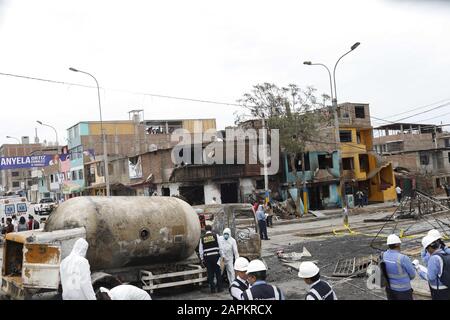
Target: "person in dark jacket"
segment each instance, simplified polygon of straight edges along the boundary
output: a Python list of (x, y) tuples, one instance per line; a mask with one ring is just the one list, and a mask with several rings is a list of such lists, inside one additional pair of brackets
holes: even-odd
[[(221, 270), (218, 262), (221, 256), (221, 252), (217, 235), (213, 233), (211, 225), (206, 225), (205, 230), (205, 234), (201, 237), (199, 245), (199, 251), (200, 257), (207, 270), (208, 280), (211, 289), (211, 293), (215, 293), (217, 287), (217, 291), (220, 292), (223, 290), (222, 287)], [(214, 284), (214, 277), (216, 279), (217, 285)]]
[(39, 222), (33, 219), (35, 218), (31, 215), (29, 215), (28, 228), (28, 230), (34, 230), (39, 229), (40, 225), (39, 227)]

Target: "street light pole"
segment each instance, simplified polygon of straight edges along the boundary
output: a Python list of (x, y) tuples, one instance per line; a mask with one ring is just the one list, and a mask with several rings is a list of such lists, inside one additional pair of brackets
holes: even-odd
[[(57, 130), (53, 126), (46, 124), (41, 121), (37, 120), (36, 122), (41, 125), (49, 127), (53, 129), (55, 133), (56, 143), (56, 154), (59, 154), (59, 143)], [(61, 182), (60, 173), (61, 169), (60, 167), (60, 163), (58, 160), (57, 168), (57, 172), (59, 189), (57, 193), (57, 200), (60, 200), (61, 192), (61, 185), (60, 180)]]
[(91, 77), (95, 80), (97, 86), (98, 100), (100, 115), (100, 119), (101, 133), (103, 145), (104, 167), (106, 191), (106, 196), (110, 196), (109, 170), (108, 165), (108, 158), (106, 142), (106, 136), (103, 129), (102, 112), (101, 106), (100, 93), (99, 84), (96, 78), (91, 74), (87, 72), (76, 69), (71, 67), (72, 68), (69, 68), (70, 71), (83, 73), (90, 76)]
[(46, 124), (45, 124), (42, 122), (38, 120), (39, 121), (35, 121), (39, 124), (43, 126), (46, 126), (52, 128), (55, 132), (56, 139), (56, 143), (57, 147), (59, 146), (58, 135), (57, 131), (53, 126)]
[(335, 133), (335, 137), (337, 148), (339, 163), (339, 180), (341, 199), (341, 207), (343, 208), (347, 206), (347, 200), (345, 196), (345, 180), (343, 170), (343, 164), (342, 157), (340, 153), (340, 136), (339, 119), (337, 111), (338, 107), (337, 100), (337, 94), (335, 74), (337, 66), (340, 60), (359, 46), (361, 43), (357, 42), (351, 46), (351, 49), (339, 58), (336, 63), (333, 70), (334, 93), (333, 97), (333, 87), (331, 77), (331, 73), (329, 69), (326, 65), (319, 63), (313, 63), (310, 61), (305, 61), (304, 64), (307, 65), (317, 65), (325, 67), (329, 75), (330, 86), (332, 102), (332, 106), (334, 119)]
[(18, 138), (10, 136), (6, 136), (7, 139), (13, 139), (17, 140), (20, 145), (21, 143), (21, 142)]

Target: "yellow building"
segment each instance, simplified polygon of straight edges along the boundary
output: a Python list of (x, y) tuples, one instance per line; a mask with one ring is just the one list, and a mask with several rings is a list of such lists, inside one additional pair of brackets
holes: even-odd
[(392, 201), (396, 199), (395, 184), (395, 179), (392, 164), (383, 162), (381, 158), (373, 150), (373, 129), (371, 125), (369, 108), (368, 104), (349, 103), (339, 104), (340, 142), (341, 140), (340, 149), (347, 193), (355, 193), (359, 190), (364, 191), (368, 196), (370, 202), (377, 202)]

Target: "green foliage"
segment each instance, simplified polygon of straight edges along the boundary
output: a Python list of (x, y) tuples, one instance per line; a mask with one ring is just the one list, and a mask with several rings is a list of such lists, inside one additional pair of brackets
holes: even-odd
[[(238, 102), (249, 111), (251, 118), (266, 119), (266, 126), (270, 129), (279, 129), (280, 135), (280, 144), (284, 151), (292, 155), (305, 152), (307, 143), (314, 140), (318, 135), (320, 128), (320, 124), (326, 120), (322, 112), (317, 111), (324, 106), (318, 103), (318, 99), (315, 95), (316, 88), (308, 87), (305, 89), (300, 89), (296, 84), (291, 84), (286, 87), (279, 87), (274, 84), (268, 83), (264, 83), (253, 86), (251, 93), (246, 93)], [(236, 122), (240, 122), (244, 119), (243, 114), (238, 114), (236, 118)], [(327, 96), (322, 96), (325, 102)]]

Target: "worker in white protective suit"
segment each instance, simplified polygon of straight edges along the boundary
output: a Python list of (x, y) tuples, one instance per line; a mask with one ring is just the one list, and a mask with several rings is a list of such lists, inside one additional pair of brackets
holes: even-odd
[(60, 265), (60, 274), (62, 289), (62, 296), (63, 300), (96, 300), (96, 296), (91, 283), (91, 275), (89, 261), (85, 258), (88, 248), (88, 244), (86, 240), (81, 238), (76, 241), (70, 254), (65, 258), (63, 260)]
[(223, 259), (224, 264), (227, 274), (228, 280), (231, 286), (232, 281), (235, 279), (234, 264), (235, 259), (239, 258), (239, 254), (238, 252), (236, 240), (231, 236), (231, 231), (229, 228), (225, 228), (223, 232), (223, 236), (219, 236), (219, 245), (221, 252), (221, 256)]
[(100, 292), (107, 294), (110, 300), (152, 300), (149, 294), (145, 291), (135, 286), (131, 285), (123, 284), (124, 285), (119, 285), (109, 290), (103, 287), (100, 288)]

